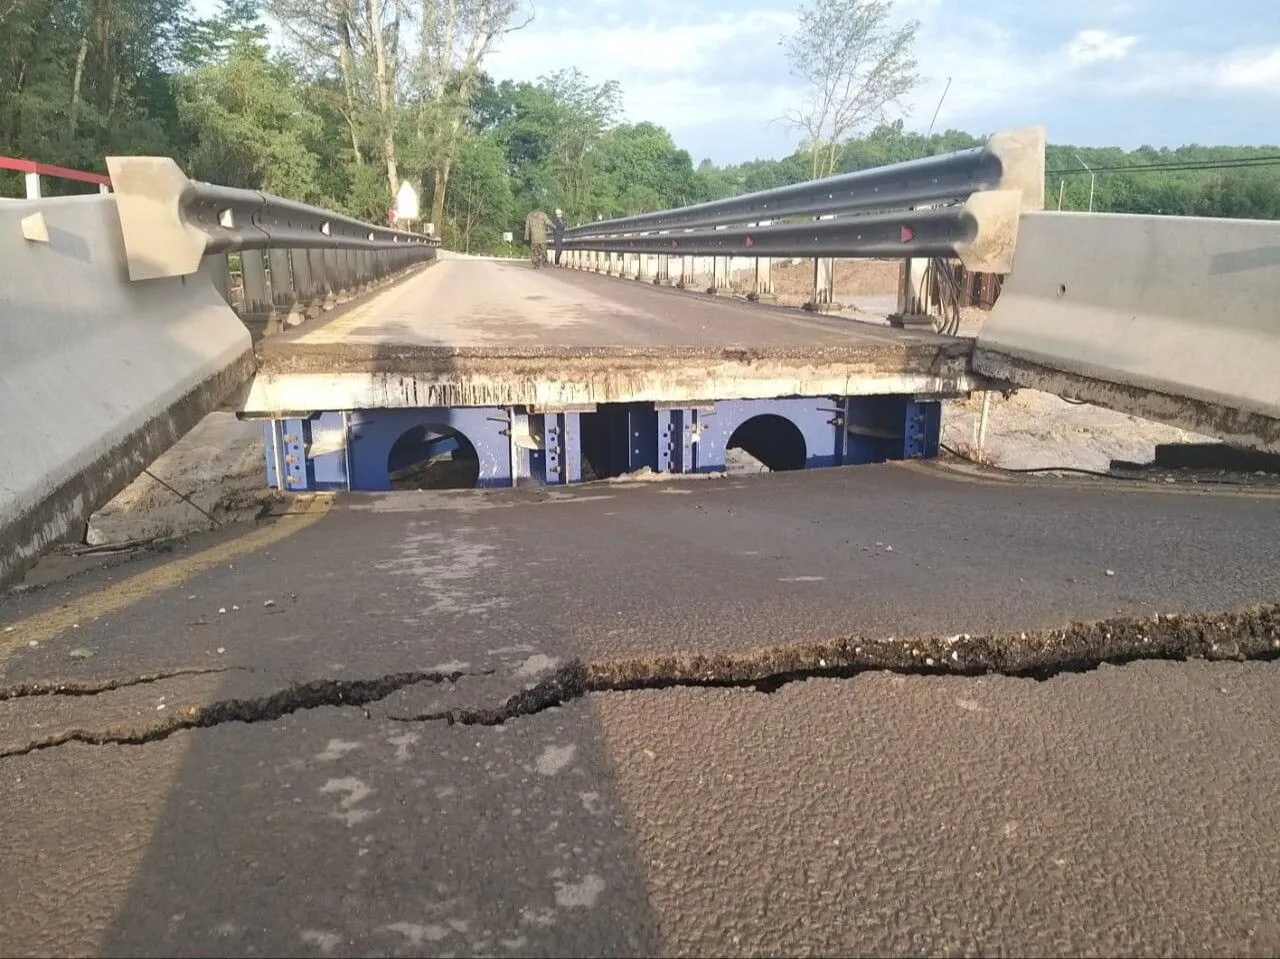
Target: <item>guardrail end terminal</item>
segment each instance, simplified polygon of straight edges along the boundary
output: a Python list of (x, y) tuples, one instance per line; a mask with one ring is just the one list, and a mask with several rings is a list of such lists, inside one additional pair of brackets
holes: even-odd
[(1044, 210), (1044, 197), (1046, 130), (1042, 124), (994, 133), (987, 142), (987, 152), (997, 157), (1002, 165), (1001, 187), (1005, 190), (1019, 190), (1022, 195), (1022, 209), (1026, 211)]
[(965, 215), (972, 218), (976, 225), (973, 239), (956, 245), (956, 253), (964, 266), (970, 273), (995, 273), (1006, 274), (1011, 271), (1016, 248), (1021, 215), (1024, 209), (1024, 197), (1022, 191), (1015, 189), (976, 192), (964, 204)]
[(207, 237), (200, 229), (188, 225), (183, 218), (181, 205), (183, 196), (192, 184), (173, 159), (165, 157), (107, 157), (106, 162), (115, 193), (129, 275), (133, 281), (190, 275), (198, 270), (206, 249)]

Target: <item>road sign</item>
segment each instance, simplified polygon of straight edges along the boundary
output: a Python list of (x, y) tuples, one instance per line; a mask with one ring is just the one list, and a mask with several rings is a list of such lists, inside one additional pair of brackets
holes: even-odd
[(417, 220), (420, 215), (420, 204), (417, 192), (409, 181), (402, 181), (396, 199), (396, 220)]

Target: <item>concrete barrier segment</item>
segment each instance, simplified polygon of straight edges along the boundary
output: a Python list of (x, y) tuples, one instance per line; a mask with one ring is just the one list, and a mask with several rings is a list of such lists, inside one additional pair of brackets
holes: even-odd
[(975, 343), (974, 370), (983, 375), (1079, 399), (1251, 447), (1280, 450), (1280, 261), (1279, 222), (1158, 216), (1039, 212), (1022, 216), (1012, 270)]
[[(115, 195), (23, 201), (0, 205), (0, 261), (6, 269), (0, 288), (0, 439), (0, 581), (12, 579), (34, 563), (47, 547), (82, 534), (84, 520), (253, 374), (250, 334), (205, 275), (131, 282), (127, 267)], [(30, 217), (41, 216), (47, 238), (29, 236)]]

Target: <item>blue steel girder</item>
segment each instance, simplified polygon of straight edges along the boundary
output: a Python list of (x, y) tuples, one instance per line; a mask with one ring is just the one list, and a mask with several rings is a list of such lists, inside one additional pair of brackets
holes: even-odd
[(659, 472), (705, 473), (725, 470), (728, 444), (740, 445), (772, 470), (831, 467), (938, 455), (942, 404), (908, 395), (785, 398), (720, 401), (687, 407), (639, 403), (602, 406), (591, 412), (540, 412), (494, 408), (430, 408), (321, 413), (269, 422), (264, 426), (268, 483), (288, 491), (328, 490), (389, 491), (391, 473), (443, 453), (474, 450), (478, 468), (477, 487), (490, 488), (524, 484), (559, 485), (580, 482), (585, 452), (597, 476), (607, 477), (649, 468)]
[(841, 465), (843, 403), (827, 397), (721, 401), (708, 410), (689, 410), (697, 419), (697, 444), (693, 472), (716, 472), (724, 469), (727, 449), (738, 430), (747, 424), (749, 436), (740, 435), (739, 440), (749, 452), (772, 469), (782, 468), (781, 459), (805, 469)]
[(477, 407), (473, 408), (429, 408), (362, 411), (350, 414), (348, 441), (351, 471), (350, 489), (365, 491), (390, 490), (389, 466), (393, 449), (401, 437), (420, 435), (422, 439), (416, 444), (420, 450), (430, 450), (444, 436), (461, 435), (474, 450), (479, 465), (477, 488), (510, 487), (512, 475), (512, 444), (510, 432), (511, 418), (508, 410), (500, 408)]

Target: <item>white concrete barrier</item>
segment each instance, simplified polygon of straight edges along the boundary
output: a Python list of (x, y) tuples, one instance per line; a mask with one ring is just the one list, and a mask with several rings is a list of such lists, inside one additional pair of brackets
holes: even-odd
[(89, 513), (115, 495), (156, 457), (249, 377), (253, 368), (249, 333), (204, 275), (130, 282), (114, 196), (89, 196), (0, 204), (0, 420), (0, 581), (14, 577), (31, 565), (48, 545), (79, 535)]
[(1041, 212), (1023, 215), (1011, 274), (977, 338), (973, 368), (983, 375), (1179, 426), (1238, 444), (1280, 451), (1280, 222), (1127, 215)]

